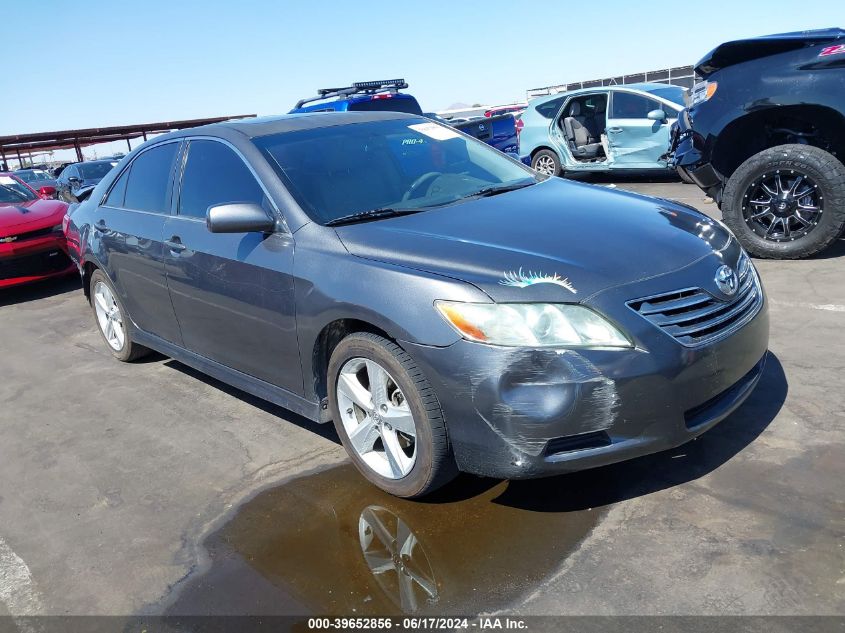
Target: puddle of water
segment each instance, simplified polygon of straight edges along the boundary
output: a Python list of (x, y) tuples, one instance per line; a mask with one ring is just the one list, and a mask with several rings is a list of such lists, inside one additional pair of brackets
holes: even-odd
[[(175, 590), (176, 597), (165, 611), (169, 615), (281, 615), (336, 614), (340, 615), (471, 614), (502, 608), (551, 574), (594, 526), (602, 515), (599, 510), (539, 511), (509, 507), (495, 502), (512, 484), (466, 479), (463, 483), (463, 500), (409, 501), (391, 497), (365, 482), (350, 464), (291, 481), (263, 493), (244, 505), (226, 525), (205, 540), (212, 565), (206, 573), (190, 577)], [(554, 484), (557, 479), (542, 488), (554, 496)]]

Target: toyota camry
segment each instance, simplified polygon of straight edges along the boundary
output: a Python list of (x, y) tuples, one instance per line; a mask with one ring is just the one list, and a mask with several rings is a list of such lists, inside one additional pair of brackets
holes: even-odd
[(393, 494), (412, 498), (433, 491), (462, 471), (500, 478), (535, 477), (597, 466), (680, 445), (711, 428), (741, 404), (759, 380), (768, 348), (767, 302), (755, 267), (723, 224), (681, 204), (538, 175), (490, 147), (451, 128), (415, 115), (384, 112), (303, 114), (223, 123), (161, 135), (130, 152), (71, 215), (68, 228), (78, 239), (77, 262), (95, 322), (109, 351), (119, 360), (130, 361), (153, 349), (228, 383), (319, 422), (332, 422), (353, 463), (367, 479)]

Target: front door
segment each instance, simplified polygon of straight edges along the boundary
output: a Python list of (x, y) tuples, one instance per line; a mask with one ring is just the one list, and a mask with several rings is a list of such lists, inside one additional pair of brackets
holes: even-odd
[(263, 188), (241, 157), (227, 144), (216, 140), (196, 139), (190, 141), (178, 198), (177, 213), (165, 224), (166, 272), (171, 299), (180, 327), (185, 348), (199, 355), (297, 394), (304, 392), (296, 333), (292, 270), (294, 247), (293, 237), (286, 233), (211, 233), (206, 226), (206, 214), (209, 206), (237, 202), (260, 204), (272, 215), (278, 215)]
[(648, 113), (654, 110), (662, 110), (676, 117), (676, 113), (667, 106), (658, 101), (637, 93), (622, 91), (612, 92), (606, 131), (610, 162), (614, 167), (637, 169), (665, 169), (667, 165), (665, 160), (661, 161), (659, 157), (666, 153), (669, 143), (669, 129), (673, 119), (667, 116), (663, 121), (648, 119)]

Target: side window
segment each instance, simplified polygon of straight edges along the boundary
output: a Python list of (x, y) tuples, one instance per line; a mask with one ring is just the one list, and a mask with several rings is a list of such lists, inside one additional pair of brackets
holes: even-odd
[(170, 211), (167, 202), (167, 190), (179, 143), (172, 142), (155, 147), (142, 153), (132, 162), (125, 190), (124, 207), (136, 210), (163, 213)]
[(104, 205), (119, 208), (124, 207), (124, 201), (128, 179), (129, 178), (130, 168), (127, 168), (121, 175), (110, 191)]
[(262, 206), (270, 212), (271, 208), (262, 188), (244, 162), (232, 149), (220, 142), (205, 140), (195, 140), (190, 142), (181, 188), (179, 204), (179, 214), (188, 217), (204, 219), (210, 206), (228, 203), (254, 203)]
[(613, 93), (611, 112), (611, 118), (618, 119), (643, 119), (647, 118), (647, 114), (652, 110), (661, 108), (661, 104), (653, 100), (637, 94), (619, 91)]
[(537, 112), (547, 119), (553, 119), (559, 110), (566, 97), (560, 97), (539, 105), (535, 108)]

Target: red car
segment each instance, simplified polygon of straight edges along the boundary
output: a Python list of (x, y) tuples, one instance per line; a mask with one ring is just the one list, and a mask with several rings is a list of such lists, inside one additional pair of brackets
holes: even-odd
[(71, 274), (77, 269), (68, 256), (67, 243), (61, 228), (68, 206), (65, 202), (40, 197), (38, 193), (13, 174), (0, 172), (0, 288)]

